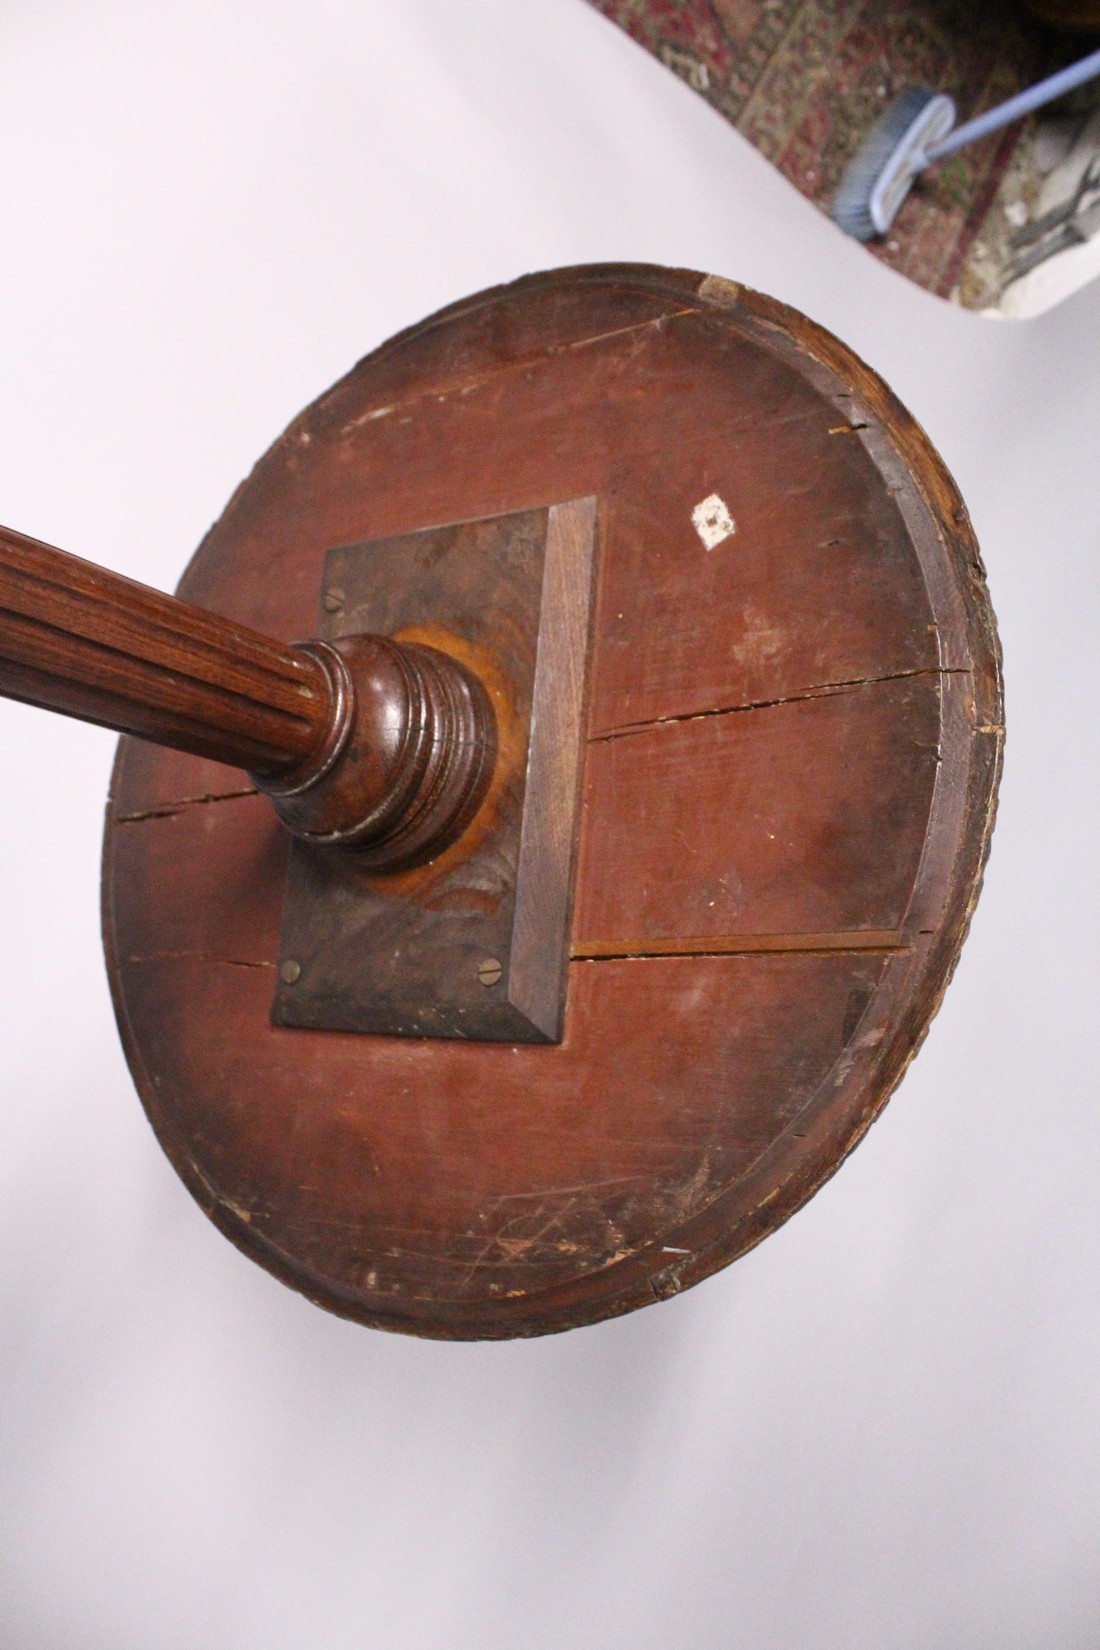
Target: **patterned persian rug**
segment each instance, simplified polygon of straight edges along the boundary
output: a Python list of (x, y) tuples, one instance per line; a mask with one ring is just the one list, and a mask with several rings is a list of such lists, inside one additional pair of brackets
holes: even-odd
[[(720, 112), (813, 203), (827, 212), (843, 168), (865, 133), (903, 86), (915, 83), (953, 95), (962, 121), (1016, 93), (1083, 52), (1082, 39), (1049, 29), (1012, 0), (637, 0), (590, 0), (593, 5), (659, 58)], [(982, 308), (996, 299), (998, 241), (1005, 241), (1002, 194), (1035, 130), (1024, 122), (957, 153), (917, 183), (887, 240), (870, 245), (872, 254), (939, 296)]]

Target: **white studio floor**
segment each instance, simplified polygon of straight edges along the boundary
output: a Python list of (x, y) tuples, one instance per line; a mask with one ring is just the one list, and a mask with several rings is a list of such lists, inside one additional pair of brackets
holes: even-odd
[(1001, 812), (983, 899), (956, 978), (922, 1053), (880, 1122), (841, 1173), (778, 1236), (696, 1291), (627, 1319), (543, 1341), (453, 1347), (376, 1334), (325, 1316), (245, 1262), (200, 1216), (153, 1142), (121, 1058), (96, 931), (99, 833), (113, 740), (103, 732), (3, 703), (0, 1163), (0, 1642), (6, 1650), (837, 1650), (1094, 1650), (1100, 1636), (1100, 1276), (1096, 649), (1100, 626), (1100, 284), (1030, 323), (995, 322), (951, 309), (886, 271), (832, 228), (709, 109), (581, 0), (194, 0), (186, 8), (155, 0), (11, 0), (0, 19), (0, 521), (168, 589), (232, 489), (287, 421), (371, 346), (447, 301), (532, 269), (599, 259), (690, 265), (761, 287), (829, 326), (881, 371), (930, 432), (964, 490), (983, 545), (1005, 645), (1009, 736)]

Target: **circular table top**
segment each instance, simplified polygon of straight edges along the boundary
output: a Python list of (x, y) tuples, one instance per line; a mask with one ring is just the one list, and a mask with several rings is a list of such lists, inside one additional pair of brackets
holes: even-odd
[(104, 867), (104, 937), (122, 1037), (141, 1096), (164, 1150), (209, 1216), (249, 1255), (323, 1306), (373, 1325), (454, 1339), (533, 1334), (596, 1320), (673, 1294), (735, 1258), (795, 1211), (843, 1159), (889, 1096), (934, 1014), (966, 933), (991, 830), (1002, 737), (998, 646), (979, 556), (959, 494), (926, 437), (878, 378), (839, 342), (790, 309), (721, 279), (643, 266), (601, 266), (540, 275), (459, 303), (383, 346), (299, 417), (255, 468), (196, 554), (179, 590), (188, 599), (287, 640), (313, 632), (324, 555), (332, 546), (594, 494), (600, 503), (599, 581), (589, 666), (587, 743), (564, 1040), (548, 1047), (378, 1037), (273, 1027), (271, 1016), (287, 849), (282, 829), (243, 775), (179, 753), (122, 740), (109, 807)]

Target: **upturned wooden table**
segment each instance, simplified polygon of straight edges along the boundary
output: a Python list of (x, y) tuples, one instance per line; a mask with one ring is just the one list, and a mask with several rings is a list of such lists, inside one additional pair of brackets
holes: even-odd
[(602, 266), (539, 275), (459, 303), (374, 352), (295, 421), (243, 483), (169, 598), (9, 531), (0, 535), (0, 691), (123, 730), (108, 806), (102, 899), (108, 968), (127, 1059), (157, 1137), (198, 1203), (241, 1250), (320, 1304), (368, 1324), (444, 1338), (501, 1337), (564, 1329), (668, 1297), (724, 1265), (777, 1227), (833, 1172), (887, 1100), (935, 1013), (966, 933), (988, 847), (1003, 737), (998, 645), (978, 552), (960, 496), (928, 440), (885, 385), (842, 344), (789, 308), (721, 279), (645, 266)]

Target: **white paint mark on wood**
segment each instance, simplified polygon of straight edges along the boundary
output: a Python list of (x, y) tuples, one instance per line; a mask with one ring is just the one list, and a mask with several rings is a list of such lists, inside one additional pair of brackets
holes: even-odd
[(692, 522), (706, 550), (711, 551), (736, 533), (736, 526), (726, 502), (715, 492), (701, 501), (692, 511)]

